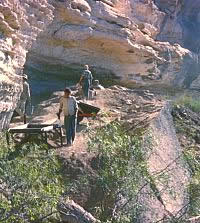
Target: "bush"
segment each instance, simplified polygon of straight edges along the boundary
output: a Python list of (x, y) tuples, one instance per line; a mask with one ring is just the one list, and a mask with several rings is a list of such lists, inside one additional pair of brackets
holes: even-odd
[[(137, 199), (138, 193), (141, 187), (141, 179), (144, 180), (149, 178), (148, 174), (146, 161), (144, 159), (145, 155), (143, 153), (141, 143), (141, 138), (138, 136), (130, 136), (124, 132), (124, 130), (118, 122), (114, 122), (102, 128), (93, 130), (89, 132), (89, 150), (98, 154), (99, 160), (97, 160), (96, 167), (98, 173), (97, 182), (98, 186), (103, 190), (103, 200), (97, 204), (96, 208), (97, 212), (96, 215), (102, 222), (130, 222), (134, 218), (138, 208)], [(119, 196), (123, 200), (128, 201), (116, 209), (116, 200), (119, 200)], [(113, 219), (113, 210), (116, 210), (117, 215), (114, 221)], [(126, 212), (128, 206), (130, 202), (134, 202), (131, 206), (128, 212)], [(129, 201), (126, 200), (125, 197), (129, 199)]]
[(200, 167), (199, 152), (196, 151), (195, 148), (191, 148), (184, 151), (184, 156), (188, 164), (189, 168), (191, 172), (191, 181), (189, 185), (188, 186), (188, 193), (190, 197), (189, 207), (189, 211), (190, 216), (199, 216), (200, 200), (200, 186), (199, 188), (200, 180)]
[(13, 146), (8, 147), (5, 143), (2, 135), (0, 141), (1, 142), (0, 147), (0, 221), (5, 223), (22, 222), (49, 222), (47, 217), (55, 213), (58, 200), (63, 190), (63, 186), (60, 171), (60, 165), (54, 153), (48, 149), (46, 145), (36, 145), (28, 143), (20, 148), (16, 148)]
[(200, 101), (191, 97), (192, 96), (184, 95), (183, 96), (175, 100), (174, 104), (182, 105), (189, 108), (194, 112), (200, 112)]

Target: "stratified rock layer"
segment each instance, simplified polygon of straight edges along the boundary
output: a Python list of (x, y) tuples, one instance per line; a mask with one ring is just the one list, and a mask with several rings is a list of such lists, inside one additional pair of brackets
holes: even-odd
[[(170, 1), (164, 0), (91, 0), (23, 0), (1, 0), (0, 5), (0, 54), (1, 84), (0, 125), (0, 129), (7, 126), (18, 101), (22, 90), (22, 83), (20, 76), (23, 72), (24, 67), (29, 76), (34, 77), (35, 84), (38, 88), (42, 87), (39, 76), (48, 81), (49, 77), (65, 79), (78, 79), (84, 64), (89, 64), (95, 77), (104, 79), (117, 77), (128, 82), (133, 82), (143, 84), (149, 84), (156, 81), (186, 87), (198, 88), (199, 78), (198, 50), (199, 46), (198, 32), (199, 14), (200, 1), (192, 0), (191, 4), (184, 0), (174, 0)], [(193, 42), (189, 41), (191, 35)], [(12, 98), (10, 92), (14, 92)]]
[(26, 60), (26, 55), (32, 44), (36, 40), (37, 36), (44, 28), (53, 18), (53, 6), (49, 4), (47, 0), (40, 1), (38, 0), (32, 1), (24, 0), (23, 2), (18, 0), (2, 0), (0, 3), (0, 70), (0, 99), (0, 129), (6, 128), (8, 125), (11, 118), (13, 112), (18, 102), (22, 91), (23, 83), (22, 77), (23, 71), (23, 67)]
[(197, 69), (199, 68), (197, 55), (188, 51), (195, 47), (191, 46), (199, 43), (196, 41), (190, 45), (186, 44), (188, 36), (184, 33), (186, 29), (189, 34), (187, 27), (186, 18), (191, 20), (191, 11), (195, 10), (193, 4), (189, 7), (186, 2), (173, 0), (173, 1), (130, 0), (97, 1), (91, 0), (72, 0), (70, 1), (53, 1), (52, 3), (55, 8), (54, 13), (54, 19), (44, 32), (41, 32), (29, 51), (26, 63), (26, 67), (33, 70), (32, 74), (39, 72), (50, 73), (57, 77), (62, 76), (68, 79), (77, 78), (79, 77), (84, 64), (89, 64), (96, 77), (103, 79), (117, 77), (124, 80), (139, 83), (150, 83), (155, 80), (180, 86), (188, 87), (192, 86), (198, 75)]

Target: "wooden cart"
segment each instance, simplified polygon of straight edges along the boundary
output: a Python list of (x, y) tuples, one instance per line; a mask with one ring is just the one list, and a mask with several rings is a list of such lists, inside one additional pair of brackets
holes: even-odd
[(12, 128), (9, 128), (7, 132), (6, 133), (6, 138), (8, 146), (10, 143), (10, 137), (11, 135), (13, 139), (14, 138), (14, 134), (17, 133), (23, 133), (31, 135), (32, 134), (36, 134), (41, 135), (45, 142), (47, 142), (48, 136), (48, 134), (52, 132), (56, 132), (59, 134), (61, 146), (63, 145), (62, 134), (61, 126), (56, 124), (43, 124), (27, 123), (29, 124), (20, 125), (16, 127)]

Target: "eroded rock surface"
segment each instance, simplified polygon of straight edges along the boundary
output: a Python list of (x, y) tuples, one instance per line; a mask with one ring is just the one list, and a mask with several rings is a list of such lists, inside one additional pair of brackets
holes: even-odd
[(53, 18), (53, 6), (49, 4), (47, 0), (41, 1), (37, 0), (33, 1), (24, 0), (23, 2), (18, 0), (1, 0), (0, 5), (0, 74), (0, 129), (7, 127), (11, 118), (13, 112), (16, 107), (22, 91), (23, 91), (23, 83), (22, 79), (23, 69), (26, 59), (26, 55), (32, 44), (36, 39), (37, 36), (44, 28)]
[[(120, 1), (91, 1), (72, 1), (58, 2), (54, 4), (55, 9), (54, 14), (55, 16), (53, 21), (48, 27), (45, 32), (41, 33), (29, 52), (26, 65), (43, 71), (49, 65), (48, 71), (53, 72), (58, 76), (58, 66), (64, 67), (63, 72), (68, 68), (74, 68), (74, 77), (80, 70), (82, 65), (86, 63), (93, 67), (93, 71), (99, 76), (104, 77), (113, 75), (129, 81), (143, 82), (144, 77), (150, 80), (155, 79), (160, 79), (164, 74), (159, 66), (168, 64), (169, 55), (178, 62), (178, 68), (183, 57), (190, 51), (185, 50), (178, 46), (173, 46), (166, 42), (155, 41), (156, 36), (161, 30), (162, 22), (166, 14), (161, 12), (152, 1), (145, 2), (139, 1), (130, 1), (126, 0)], [(165, 80), (169, 80), (168, 76)]]
[[(34, 85), (41, 89), (51, 79), (54, 85), (62, 83), (56, 81), (58, 77), (62, 80), (79, 78), (83, 64), (89, 64), (95, 76), (104, 79), (117, 77), (125, 81), (143, 84), (154, 82), (161, 82), (186, 87), (198, 88), (199, 78), (199, 58), (198, 53), (199, 45), (198, 32), (199, 16), (198, 9), (200, 5), (199, 1), (194, 1), (190, 4), (185, 0), (174, 1), (160, 0), (155, 1), (149, 0), (55, 0), (27, 0), (23, 1), (15, 0), (1, 0), (0, 5), (0, 55), (1, 83), (1, 117), (0, 122), (1, 129), (7, 126), (18, 101), (22, 87), (19, 76), (25, 71), (29, 76)], [(15, 94), (10, 99), (10, 94)], [(191, 35), (193, 41), (189, 41)], [(45, 80), (42, 86), (41, 80)]]

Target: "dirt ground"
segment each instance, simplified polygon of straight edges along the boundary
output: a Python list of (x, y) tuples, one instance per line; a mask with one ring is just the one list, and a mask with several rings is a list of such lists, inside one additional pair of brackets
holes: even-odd
[[(83, 102), (98, 107), (101, 109), (96, 118), (88, 118), (84, 117), (84, 118), (77, 127), (76, 139), (72, 147), (66, 147), (66, 139), (64, 127), (62, 130), (63, 138), (63, 146), (60, 145), (60, 140), (57, 134), (50, 134), (48, 138), (48, 145), (53, 148), (57, 150), (58, 154), (64, 157), (68, 157), (72, 155), (75, 156), (80, 156), (83, 158), (87, 153), (86, 148), (87, 150), (87, 137), (84, 133), (87, 128), (94, 127), (98, 125), (100, 120), (106, 122), (114, 117), (105, 118), (103, 114), (109, 113), (109, 96), (107, 90), (96, 90), (97, 94), (93, 99), (86, 102)], [(50, 99), (42, 102), (36, 107), (32, 116), (27, 118), (27, 123), (51, 124), (54, 124), (59, 122), (56, 114), (59, 108), (59, 99), (63, 94), (63, 92), (55, 92)], [(13, 119), (10, 125), (10, 128), (15, 127), (19, 125), (23, 125), (22, 119), (18, 116)], [(63, 114), (61, 114), (61, 118), (60, 122), (63, 126), (64, 120)], [(23, 138), (22, 134), (18, 138), (19, 141)], [(76, 94), (73, 91), (72, 94)]]
[[(63, 157), (75, 156), (82, 159), (88, 155), (87, 152), (87, 136), (84, 132), (89, 128), (93, 128), (98, 127), (107, 123), (115, 119), (118, 119), (127, 122), (131, 129), (136, 127), (134, 126), (139, 126), (141, 124), (145, 124), (151, 121), (158, 114), (160, 110), (163, 106), (163, 102), (160, 98), (156, 98), (152, 93), (147, 90), (141, 90), (137, 89), (133, 90), (118, 86), (112, 86), (114, 87), (96, 90), (96, 96), (92, 100), (88, 100), (86, 103), (100, 108), (100, 111), (95, 118), (84, 118), (77, 127), (77, 132), (75, 141), (73, 146), (69, 147), (66, 147), (66, 139), (64, 129), (63, 130), (63, 139), (64, 143), (62, 147), (60, 144), (59, 137), (55, 135), (50, 135), (48, 138), (48, 142), (49, 146), (57, 150), (58, 154)], [(33, 113), (32, 117), (28, 117), (28, 123), (53, 124), (58, 122), (56, 114), (59, 108), (59, 98), (62, 96), (63, 92), (55, 92), (48, 100), (44, 101), (37, 106)], [(13, 120), (10, 126), (11, 127), (18, 125), (23, 124), (18, 117)], [(63, 114), (61, 117), (61, 124), (63, 124)], [(75, 90), (72, 94), (76, 94)]]

